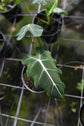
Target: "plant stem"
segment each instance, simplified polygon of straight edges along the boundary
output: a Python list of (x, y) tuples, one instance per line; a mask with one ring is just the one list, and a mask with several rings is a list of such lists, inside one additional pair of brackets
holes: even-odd
[(36, 18), (38, 19), (42, 22), (47, 24), (48, 26), (49, 24), (49, 22), (44, 20), (37, 17)]

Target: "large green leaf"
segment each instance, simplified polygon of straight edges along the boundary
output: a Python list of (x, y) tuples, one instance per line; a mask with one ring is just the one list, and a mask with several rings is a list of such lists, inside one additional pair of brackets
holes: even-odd
[(27, 67), (27, 68), (26, 72), (28, 77), (30, 77), (34, 80), (34, 84), (36, 88), (40, 89), (44, 89), (47, 93), (47, 94), (49, 97), (53, 97), (61, 99), (64, 98), (64, 89), (65, 87), (63, 82), (61, 81), (60, 76), (62, 74), (61, 70), (56, 67), (56, 60), (52, 58), (51, 53), (48, 51), (40, 50), (42, 49), (38, 48), (36, 50), (36, 55), (32, 56), (34, 55), (31, 55), (25, 54), (23, 60), (22, 59), (22, 64), (26, 65)]
[(17, 40), (21, 40), (25, 35), (28, 31), (32, 33), (31, 34), (35, 37), (40, 37), (42, 35), (43, 29), (41, 26), (34, 24), (29, 24), (24, 26), (20, 29), (20, 30), (16, 36), (17, 36)]
[(54, 9), (57, 7), (58, 1), (59, 0), (55, 0), (55, 1), (48, 5), (47, 10), (46, 8), (46, 13), (47, 17), (52, 14)]

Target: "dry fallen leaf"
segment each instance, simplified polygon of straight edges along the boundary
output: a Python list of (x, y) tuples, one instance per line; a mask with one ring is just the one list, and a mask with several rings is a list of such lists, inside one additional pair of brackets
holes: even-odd
[(83, 65), (78, 65), (80, 66), (76, 66), (75, 69), (74, 67), (75, 71), (79, 69), (83, 68)]

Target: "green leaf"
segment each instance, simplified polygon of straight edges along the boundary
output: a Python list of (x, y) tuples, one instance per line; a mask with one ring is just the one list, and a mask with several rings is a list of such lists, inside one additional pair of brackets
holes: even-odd
[(16, 5), (19, 5), (22, 0), (17, 0), (16, 3)]
[(63, 14), (67, 15), (68, 14), (66, 10), (62, 9), (57, 7), (57, 8), (54, 9), (53, 12), (59, 14)]
[(84, 89), (84, 80), (82, 80), (82, 81), (78, 83), (76, 89), (80, 91), (82, 90), (82, 82), (83, 84), (83, 91)]
[(71, 109), (74, 114), (76, 112), (76, 108), (73, 108)]
[(32, 33), (31, 34), (35, 37), (40, 37), (42, 35), (43, 29), (41, 26), (34, 24), (29, 24), (24, 26), (20, 29), (20, 30), (18, 34), (15, 36), (19, 36), (17, 38), (17, 40), (21, 40), (25, 35), (28, 31)]
[(54, 9), (57, 7), (58, 1), (59, 0), (56, 0), (50, 4), (49, 5), (46, 10), (46, 13), (47, 17), (51, 15), (52, 14)]
[(32, 56), (34, 55), (31, 55), (25, 54), (23, 58), (22, 63), (23, 64), (27, 66), (26, 72), (28, 77), (30, 77), (34, 80), (34, 84), (36, 88), (40, 89), (44, 89), (49, 97), (52, 97), (62, 99), (64, 98), (64, 90), (65, 86), (63, 82), (61, 81), (60, 76), (62, 73), (62, 71), (56, 67), (56, 60), (52, 58), (51, 53), (48, 51), (42, 50), (44, 49), (36, 48), (36, 55)]
[(47, 5), (47, 2), (44, 0), (33, 0), (33, 2), (31, 3), (36, 4)]
[(49, 0), (45, 0), (49, 3), (52, 1)]
[(28, 30), (28, 25), (26, 25), (22, 27), (16, 36), (18, 36), (17, 39), (18, 40), (20, 40), (24, 37)]
[(40, 37), (42, 35), (43, 29), (41, 26), (34, 24), (28, 24), (28, 29), (32, 34), (34, 37)]

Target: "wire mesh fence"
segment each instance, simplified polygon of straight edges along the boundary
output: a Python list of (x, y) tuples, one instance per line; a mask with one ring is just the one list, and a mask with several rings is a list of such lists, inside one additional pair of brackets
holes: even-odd
[[(13, 50), (11, 55), (7, 57), (1, 57), (0, 60), (0, 92), (1, 90), (0, 99), (0, 125), (3, 126), (16, 126), (22, 125), (33, 126), (37, 126), (41, 125), (46, 126), (66, 126), (70, 121), (70, 125), (75, 126), (83, 126), (80, 122), (79, 112), (84, 100), (83, 92), (84, 78), (84, 58), (83, 53), (84, 53), (83, 49), (84, 43), (83, 45), (84, 38), (80, 39), (80, 37), (73, 37), (78, 35), (78, 33), (73, 31), (69, 28), (74, 26), (75, 30), (79, 24), (82, 25), (84, 24), (84, 17), (80, 15), (78, 16), (72, 16), (74, 15), (67, 16), (63, 16), (63, 23), (61, 31), (60, 39), (57, 42), (57, 44), (48, 44), (46, 42), (44, 46), (41, 41), (40, 44), (46, 48), (46, 49), (51, 51), (54, 58), (56, 58), (57, 62), (57, 67), (58, 67), (63, 70), (63, 75), (62, 79), (69, 84), (66, 84), (65, 95), (65, 100), (61, 101), (56, 99), (57, 98), (51, 98), (47, 97), (45, 92), (38, 94), (34, 94), (26, 89), (26, 88), (23, 84), (21, 78), (21, 72), (23, 67), (21, 63), (22, 54), (24, 51), (30, 54), (31, 54), (33, 49), (34, 49), (35, 38), (29, 38), (31, 37), (27, 34), (23, 41), (20, 42), (20, 45), (16, 40), (16, 35), (14, 34), (15, 30), (17, 31), (19, 28), (19, 23), (21, 23), (21, 27), (23, 24), (23, 22), (22, 22), (16, 23), (16, 18), (22, 16), (23, 16), (24, 23), (25, 25), (29, 19), (29, 21), (30, 22), (31, 21), (33, 16), (40, 11), (42, 5), (36, 6), (36, 10), (31, 14), (29, 11), (24, 13), (24, 8), (27, 2), (23, 2), (22, 1), (21, 6), (23, 10), (23, 13), (19, 14), (16, 14), (13, 23), (9, 23), (7, 19), (3, 19), (3, 16), (0, 20), (0, 31), (4, 33), (6, 38), (6, 39), (11, 46)], [(81, 79), (81, 86), (82, 84), (81, 92), (78, 92), (76, 89), (77, 82), (80, 82)], [(66, 9), (67, 7), (67, 2), (66, 0), (62, 1), (59, 1), (63, 3), (63, 8)], [(76, 55), (75, 51), (80, 53), (82, 55)], [(71, 6), (74, 2), (73, 0), (68, 6)], [(70, 88), (70, 82), (74, 82), (73, 83)], [(70, 33), (72, 37), (69, 37), (69, 33)], [(71, 48), (73, 45), (74, 49)], [(29, 6), (31, 7), (29, 3), (28, 8)], [(68, 56), (68, 52), (70, 53)], [(62, 58), (64, 59), (62, 62)], [(77, 22), (74, 21), (77, 20)], [(67, 78), (65, 77), (68, 76)]]

